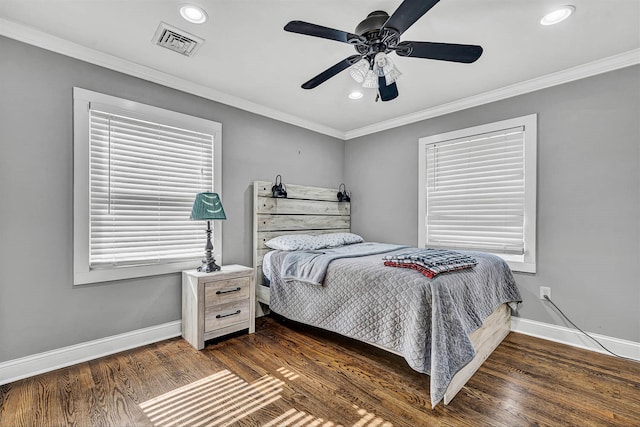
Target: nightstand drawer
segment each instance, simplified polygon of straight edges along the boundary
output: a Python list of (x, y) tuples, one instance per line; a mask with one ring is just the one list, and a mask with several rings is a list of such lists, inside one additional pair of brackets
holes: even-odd
[(233, 301), (248, 299), (250, 295), (250, 288), (251, 282), (249, 278), (243, 277), (204, 283), (205, 284), (205, 306), (209, 307)]
[(250, 299), (248, 298), (243, 300), (228, 302), (228, 303), (207, 307), (205, 311), (204, 331), (208, 332), (231, 325), (244, 322), (247, 322), (247, 328), (249, 327), (250, 311)]

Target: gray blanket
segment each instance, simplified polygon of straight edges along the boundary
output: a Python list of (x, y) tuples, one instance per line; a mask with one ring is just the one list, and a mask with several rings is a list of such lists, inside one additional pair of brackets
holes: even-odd
[(303, 282), (282, 280), (280, 267), (288, 252), (276, 252), (270, 257), (272, 276), (270, 291), (270, 308), (275, 312), (292, 320), (318, 327), (385, 348), (402, 355), (413, 370), (430, 375), (430, 396), (433, 407), (440, 402), (452, 377), (474, 357), (475, 353), (469, 337), (500, 304), (522, 300), (510, 270), (501, 258), (484, 253), (461, 251), (475, 258), (479, 264), (470, 269), (441, 274), (430, 280), (415, 270), (384, 266), (381, 254), (336, 259), (329, 263), (322, 287)]
[(337, 259), (351, 257), (359, 257), (368, 255), (379, 254), (407, 247), (404, 246), (371, 242), (348, 245), (335, 248), (331, 248), (309, 251), (299, 251), (289, 252), (284, 258), (280, 268), (281, 272), (281, 276), (284, 281), (299, 281), (308, 283), (314, 285), (321, 285), (324, 279), (327, 268), (330, 262)]

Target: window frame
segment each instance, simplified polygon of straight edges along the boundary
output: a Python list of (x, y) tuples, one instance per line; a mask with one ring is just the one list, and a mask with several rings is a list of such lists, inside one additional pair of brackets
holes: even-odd
[[(157, 122), (171, 126), (194, 129), (213, 135), (213, 186), (212, 191), (218, 193), (222, 198), (222, 127), (221, 123), (133, 101), (80, 88), (73, 87), (73, 133), (74, 151), (73, 194), (74, 214), (73, 218), (74, 240), (74, 285), (80, 285), (158, 275), (179, 272), (183, 270), (195, 268), (199, 263), (198, 259), (160, 264), (91, 269), (89, 263), (90, 229), (90, 107), (91, 103), (106, 105), (115, 112), (119, 112), (130, 117)], [(212, 221), (215, 258), (222, 265), (222, 221)], [(203, 221), (203, 235), (207, 226)]]
[(536, 273), (536, 230), (537, 176), (537, 114), (528, 115), (500, 121), (420, 138), (418, 145), (418, 159), (419, 163), (418, 184), (418, 247), (427, 247), (427, 227), (426, 218), (427, 194), (426, 187), (427, 169), (426, 160), (427, 146), (433, 144), (517, 127), (524, 126), (524, 179), (525, 185), (524, 198), (525, 202), (524, 219), (524, 255), (496, 254), (505, 260), (513, 271), (529, 273)]

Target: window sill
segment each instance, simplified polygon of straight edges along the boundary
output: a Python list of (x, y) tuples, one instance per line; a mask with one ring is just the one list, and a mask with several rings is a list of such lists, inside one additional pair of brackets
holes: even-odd
[(526, 257), (514, 255), (494, 254), (499, 256), (505, 260), (513, 272), (530, 273), (536, 273), (536, 266), (535, 262), (528, 262), (522, 258)]
[[(188, 261), (158, 265), (132, 266), (115, 268), (78, 271), (74, 271), (74, 286), (78, 286), (90, 284), (122, 280), (180, 272), (187, 269), (192, 269), (198, 267), (201, 263), (200, 259)], [(215, 258), (220, 262), (219, 257)]]

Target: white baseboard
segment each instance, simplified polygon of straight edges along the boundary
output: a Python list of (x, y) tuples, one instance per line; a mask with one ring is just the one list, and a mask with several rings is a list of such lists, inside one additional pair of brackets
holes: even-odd
[[(593, 351), (606, 354), (609, 354), (593, 341), (584, 335), (578, 330), (517, 317), (511, 317), (511, 331), (520, 333), (556, 342)], [(611, 351), (621, 356), (640, 361), (640, 343), (597, 334), (588, 332), (588, 333)]]
[[(163, 324), (66, 347), (0, 363), (0, 385), (79, 363), (181, 335), (181, 321), (174, 321)], [(517, 332), (568, 345), (607, 354), (602, 348), (576, 330), (561, 326), (515, 317), (511, 317), (511, 330)], [(596, 334), (590, 334), (612, 351), (622, 356), (640, 361), (640, 343)]]
[(181, 321), (175, 321), (91, 341), (70, 346), (0, 363), (0, 385), (16, 381), (25, 378), (101, 357), (181, 335)]

